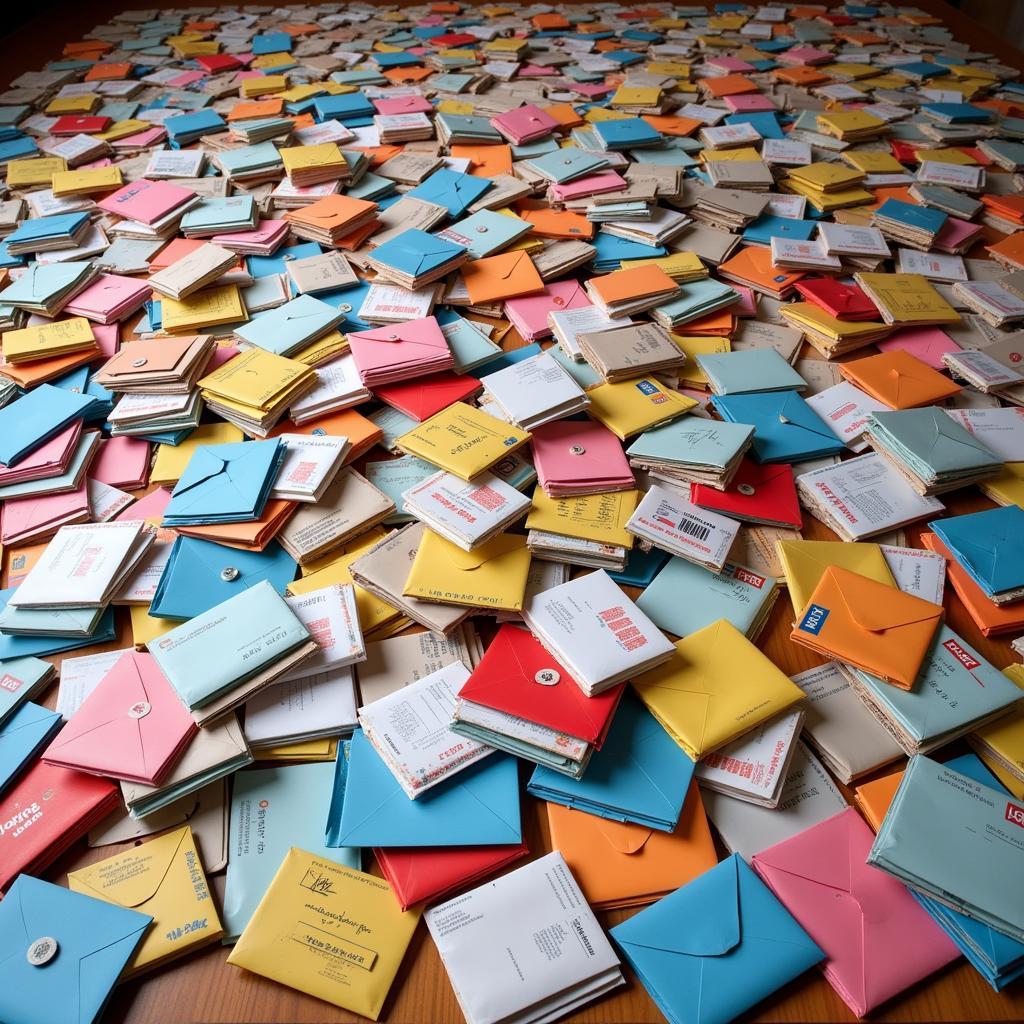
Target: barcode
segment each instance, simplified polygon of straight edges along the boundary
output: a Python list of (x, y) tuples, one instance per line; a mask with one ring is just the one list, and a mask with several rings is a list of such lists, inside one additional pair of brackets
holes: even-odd
[(711, 528), (705, 525), (684, 518), (679, 521), (678, 529), (683, 533), (691, 536), (703, 541), (707, 539), (711, 532)]

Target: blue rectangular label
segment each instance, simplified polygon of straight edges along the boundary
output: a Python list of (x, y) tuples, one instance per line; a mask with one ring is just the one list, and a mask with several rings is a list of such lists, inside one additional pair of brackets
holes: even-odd
[(798, 628), (802, 631), (807, 632), (813, 635), (817, 636), (820, 632), (826, 620), (830, 613), (830, 610), (822, 606), (816, 604), (812, 604), (805, 615)]

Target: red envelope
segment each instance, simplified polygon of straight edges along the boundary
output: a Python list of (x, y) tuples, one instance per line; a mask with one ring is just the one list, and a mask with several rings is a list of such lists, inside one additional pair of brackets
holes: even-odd
[[(514, 625), (506, 624), (501, 626), (480, 662), (457, 696), (478, 704), (508, 713), (587, 742), (600, 749), (622, 694), (624, 683), (593, 697), (588, 697), (566, 669), (556, 661), (532, 634)], [(553, 672), (558, 678), (553, 684), (549, 681)], [(537, 682), (542, 673), (546, 682)]]
[(479, 882), (530, 853), (524, 842), (520, 844), (472, 847), (398, 848), (374, 849), (374, 854), (383, 874), (389, 882), (403, 910), (419, 903), (435, 903), (457, 891)]
[(813, 278), (803, 280), (795, 285), (796, 290), (807, 300), (817, 305), (839, 320), (852, 321), (880, 320), (880, 316), (877, 308), (858, 286), (844, 284), (832, 278)]
[(21, 872), (37, 876), (74, 844), (121, 804), (119, 788), (109, 780), (37, 761), (0, 800), (0, 892), (5, 892)]
[(698, 506), (747, 522), (798, 529), (802, 527), (802, 516), (791, 466), (786, 464), (760, 465), (748, 459), (743, 459), (737, 472), (728, 487), (723, 491), (701, 484), (691, 484), (691, 501)]
[(158, 785), (177, 761), (198, 730), (193, 718), (150, 654), (131, 651), (125, 653), (102, 679), (43, 753), (42, 760), (48, 763), (92, 774), (127, 780), (150, 786)]
[(151, 446), (149, 442), (133, 436), (117, 436), (101, 442), (99, 451), (89, 468), (89, 477), (112, 486), (128, 490), (134, 490), (145, 486), (148, 480), (150, 465)]
[(418, 380), (382, 386), (374, 389), (374, 396), (399, 411), (421, 422), (427, 419), (458, 401), (464, 401), (477, 394), (483, 387), (475, 377), (447, 372), (441, 372)]

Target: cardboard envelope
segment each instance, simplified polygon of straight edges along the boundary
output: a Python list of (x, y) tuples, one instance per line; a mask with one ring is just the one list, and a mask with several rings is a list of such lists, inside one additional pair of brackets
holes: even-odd
[(943, 607), (842, 568), (830, 567), (823, 574), (790, 635), (791, 639), (819, 653), (845, 661), (905, 690), (912, 689), (943, 616)]
[(663, 664), (635, 678), (633, 685), (639, 697), (690, 758), (696, 761), (803, 699), (805, 693), (729, 622), (720, 620), (675, 643), (674, 657)]
[(825, 977), (858, 1018), (868, 1012), (957, 958), (960, 952), (901, 882), (865, 863), (875, 835), (853, 807), (753, 856), (752, 867), (827, 955), (822, 967)]
[[(52, 1021), (92, 1022), (99, 1018), (124, 967), (128, 963), (152, 920), (150, 916), (110, 905), (23, 874), (0, 906), (0, 1019), (36, 1024)], [(26, 955), (30, 950), (47, 959), (38, 965)]]
[(803, 611), (823, 574), (830, 566), (838, 566), (859, 574), (891, 588), (897, 586), (879, 545), (868, 542), (846, 543), (842, 542), (797, 540), (775, 542), (778, 557), (785, 571), (786, 581), (795, 616)]
[(350, 350), (362, 380), (366, 383), (367, 375), (382, 371), (393, 374), (396, 369), (420, 372), (426, 363), (431, 369), (445, 369), (455, 364), (448, 345), (435, 317), (431, 316), (367, 331), (349, 332), (348, 337)]
[(187, 826), (67, 875), (70, 890), (151, 916), (153, 924), (124, 971), (126, 977), (135, 976), (219, 939), (223, 932), (190, 828)]
[(907, 409), (928, 405), (959, 393), (960, 387), (906, 351), (898, 350), (840, 364), (840, 370), (845, 378), (870, 395), (894, 409)]
[(611, 930), (610, 935), (666, 1017), (674, 1021), (721, 1023), (734, 1019), (768, 995), (822, 960), (824, 953), (739, 856), (735, 854), (681, 888)]
[(161, 781), (196, 733), (196, 725), (150, 654), (131, 651), (123, 655), (89, 695), (44, 754), (43, 759), (49, 763), (88, 772), (153, 785)]
[(465, 551), (439, 535), (427, 529), (409, 572), (403, 593), (408, 596), (450, 604), (521, 612), (531, 558), (523, 535), (502, 534), (470, 551)]
[[(605, 738), (623, 691), (622, 684), (593, 697), (587, 697), (567, 669), (555, 660), (530, 632), (505, 623), (499, 629), (480, 662), (459, 693), (460, 698), (541, 724), (548, 728), (588, 742), (599, 749)], [(552, 675), (558, 677), (551, 683)]]
[(552, 847), (562, 853), (591, 906), (600, 909), (634, 906), (652, 902), (673, 891), (717, 864), (717, 856), (697, 785), (691, 783), (676, 830), (667, 834), (638, 824), (609, 820), (553, 803), (546, 804)]
[(512, 251), (470, 262), (462, 270), (471, 302), (475, 304), (482, 304), (544, 291), (545, 285), (528, 253), (524, 251)]

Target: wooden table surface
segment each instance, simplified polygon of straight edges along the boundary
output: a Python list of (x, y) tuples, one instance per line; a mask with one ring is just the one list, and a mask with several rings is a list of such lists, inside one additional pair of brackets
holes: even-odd
[[(217, 944), (117, 989), (102, 1020), (108, 1024), (329, 1024), (365, 1019), (226, 964), (227, 949)], [(902, 1022), (1024, 1021), (1024, 983), (1018, 982), (997, 995), (962, 958), (955, 964), (872, 1013), (871, 1021)], [(126, 2), (103, 0), (73, 6), (65, 0), (43, 11), (0, 40), (0, 77), (5, 82), (58, 56), (62, 46), (125, 9), (174, 9), (176, 5), (158, 0)], [(415, 934), (381, 1018), (389, 1024), (455, 1024), (464, 1020), (442, 964), (423, 924)], [(844, 1022), (857, 1020), (822, 978), (812, 970), (758, 1006), (743, 1019), (753, 1022)], [(577, 1024), (656, 1024), (664, 1019), (627, 968), (627, 986), (566, 1019)], [(783, 593), (757, 645), (790, 676), (821, 662), (809, 651), (790, 642), (791, 605)], [(1024, 70), (1024, 55), (940, 0), (916, 0), (915, 6), (941, 17), (956, 38)], [(1017, 661), (1007, 641), (984, 639), (948, 586), (945, 604), (947, 622), (999, 668)], [(66, 886), (66, 873), (122, 851), (123, 845), (89, 850), (82, 841), (51, 867), (44, 877)], [(551, 850), (540, 802), (524, 798), (524, 833), (533, 856)], [(950, 515), (990, 508), (991, 504), (973, 488), (943, 499)], [(72, 656), (127, 647), (133, 642), (126, 609), (117, 609), (118, 637), (113, 643), (73, 652)], [(809, 539), (837, 539), (822, 524), (805, 515), (804, 536)], [(600, 912), (598, 917), (606, 927), (618, 924), (636, 910)], [(506, 349), (523, 344), (513, 330), (504, 342)], [(216, 895), (223, 892), (223, 874), (210, 879)], [(908, 543), (917, 546), (919, 529), (908, 529)], [(53, 707), (57, 688), (54, 684), (44, 702)]]

